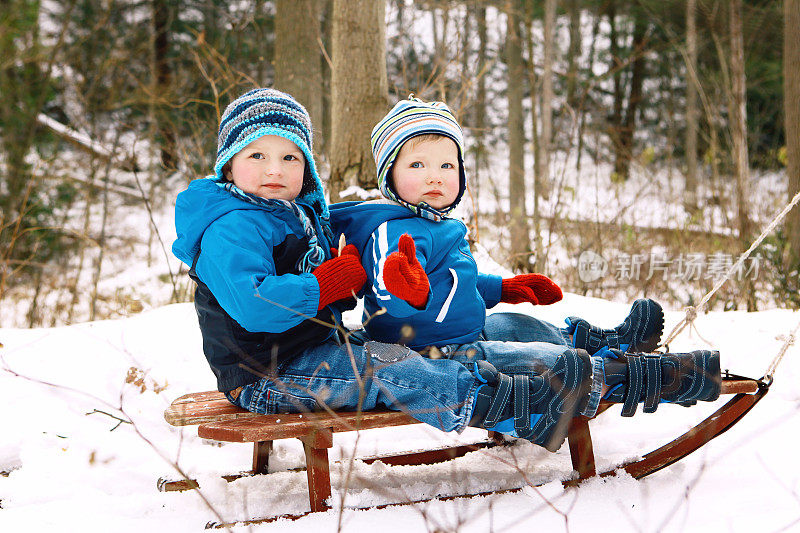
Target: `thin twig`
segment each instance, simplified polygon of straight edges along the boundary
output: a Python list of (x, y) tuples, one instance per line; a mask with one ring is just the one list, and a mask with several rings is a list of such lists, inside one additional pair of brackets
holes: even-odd
[(124, 419), (116, 416), (105, 411), (95, 409), (92, 411), (84, 414), (87, 416), (98, 413), (99, 414), (103, 414), (112, 418), (118, 421), (117, 425), (108, 431), (113, 431), (119, 427), (122, 423), (133, 424), (130, 420)]

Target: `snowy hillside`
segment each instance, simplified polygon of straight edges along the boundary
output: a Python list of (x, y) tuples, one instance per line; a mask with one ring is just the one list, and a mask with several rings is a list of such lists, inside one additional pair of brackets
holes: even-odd
[[(0, 531), (198, 531), (210, 520), (235, 520), (308, 510), (305, 472), (284, 472), (226, 483), (218, 475), (248, 469), (252, 451), (251, 444), (211, 444), (198, 438), (194, 427), (179, 429), (167, 425), (161, 413), (172, 400), (183, 393), (214, 389), (214, 381), (202, 355), (199, 332), (192, 304), (173, 304), (129, 318), (48, 329), (0, 329), (0, 404), (0, 472)], [(301, 519), (251, 526), (253, 531), (398, 531), (580, 531), (597, 530), (632, 531), (784, 531), (800, 529), (800, 465), (795, 437), (800, 433), (800, 353), (796, 345), (786, 354), (769, 395), (738, 425), (685, 460), (640, 482), (623, 475), (564, 491), (558, 481), (571, 475), (567, 445), (554, 455), (523, 441), (508, 448), (479, 451), (442, 465), (411, 467), (356, 463), (344, 506), (357, 507), (465, 492), (477, 492), (550, 482), (542, 487), (509, 494), (366, 511), (334, 510)], [(789, 333), (800, 319), (800, 313), (774, 310), (757, 313), (711, 313), (696, 320), (700, 335), (722, 351), (724, 368), (759, 378), (783, 344), (776, 336)], [(719, 406), (719, 402), (688, 409), (665, 404), (654, 414), (622, 419), (614, 408), (592, 423), (595, 452), (600, 469), (654, 448), (678, 435)], [(422, 425), (335, 435), (331, 459), (390, 451), (418, 449), (455, 441), (475, 442), (486, 434), (473, 428), (460, 435), (441, 433)], [(499, 306), (498, 311), (516, 310), (561, 323), (566, 315), (579, 314), (603, 326), (613, 326), (627, 314), (627, 305), (566, 294), (564, 301), (547, 308)], [(159, 476), (177, 478), (172, 462), (200, 481), (204, 502), (197, 492), (161, 493), (155, 489)], [(278, 471), (303, 465), (300, 441), (279, 441), (273, 453), (270, 469)], [(341, 483), (349, 462), (333, 465), (334, 508), (342, 505)], [(671, 346), (675, 350), (706, 347), (698, 335), (685, 333)], [(667, 313), (667, 331), (683, 316), (678, 311)]]

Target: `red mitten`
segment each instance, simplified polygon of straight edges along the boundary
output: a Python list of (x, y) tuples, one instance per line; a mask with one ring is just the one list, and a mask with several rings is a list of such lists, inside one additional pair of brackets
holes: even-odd
[(523, 274), (502, 280), (501, 297), (501, 302), (514, 304), (526, 302), (529, 302), (535, 305), (548, 305), (560, 301), (563, 296), (560, 287), (545, 275), (535, 274)]
[(412, 237), (407, 234), (402, 234), (399, 240), (398, 247), (399, 251), (391, 254), (386, 258), (383, 271), (384, 284), (390, 293), (404, 300), (414, 307), (420, 309), (426, 305), (429, 292), (429, 280), (423, 268), (416, 257), (416, 248)]
[(352, 244), (344, 247), (340, 256), (335, 249), (331, 249), (334, 257), (322, 263), (312, 273), (317, 279), (320, 287), (319, 310), (330, 304), (342, 299), (351, 297), (362, 288), (368, 278), (360, 261), (360, 257), (357, 248)]

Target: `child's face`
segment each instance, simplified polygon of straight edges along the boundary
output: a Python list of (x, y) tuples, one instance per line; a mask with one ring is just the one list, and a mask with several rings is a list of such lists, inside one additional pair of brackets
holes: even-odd
[(412, 138), (403, 145), (394, 163), (392, 173), (394, 188), (399, 197), (413, 205), (424, 202), (436, 209), (443, 209), (454, 203), (458, 195), (460, 180), (459, 171), (458, 150), (455, 142), (445, 136), (432, 140), (427, 140), (416, 142)]
[(305, 165), (305, 159), (301, 150), (292, 142), (282, 137), (274, 135), (266, 135), (254, 140), (231, 158), (231, 169), (229, 179), (243, 191), (266, 199), (279, 199), (293, 201), (299, 194), (302, 188)]

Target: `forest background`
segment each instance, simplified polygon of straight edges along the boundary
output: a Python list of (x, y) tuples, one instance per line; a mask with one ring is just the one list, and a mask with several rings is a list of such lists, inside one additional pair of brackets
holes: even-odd
[[(124, 316), (193, 297), (186, 271), (169, 253), (174, 197), (190, 180), (207, 175), (215, 158), (217, 121), (226, 104), (250, 87), (271, 86), (289, 92), (308, 108), (315, 126), (315, 151), (332, 202), (375, 196), (375, 171), (369, 147), (369, 130), (394, 102), (412, 93), (425, 100), (446, 100), (465, 128), (470, 192), (457, 213), (469, 224), (474, 248), (516, 272), (537, 271), (551, 275), (566, 291), (618, 300), (646, 294), (675, 307), (696, 304), (800, 187), (800, 0), (413, 0), (292, 0), (223, 2), (216, 0), (0, 0), (0, 327), (37, 327)], [(800, 306), (800, 208), (795, 208), (708, 304), (717, 310)]]

